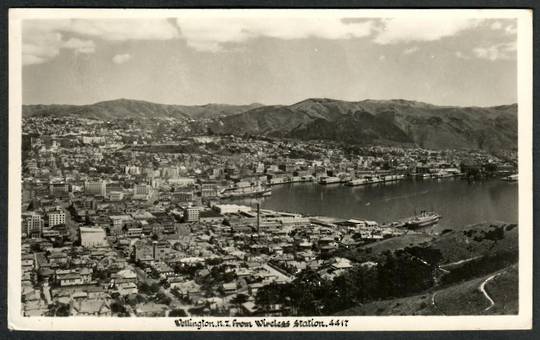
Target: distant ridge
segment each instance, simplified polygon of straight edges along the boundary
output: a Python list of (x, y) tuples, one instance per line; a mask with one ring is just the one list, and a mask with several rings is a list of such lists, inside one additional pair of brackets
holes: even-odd
[(38, 115), (58, 116), (75, 115), (86, 118), (100, 119), (104, 120), (119, 119), (126, 119), (171, 118), (183, 120), (190, 119), (208, 119), (241, 113), (254, 108), (261, 106), (261, 104), (238, 105), (216, 104), (209, 104), (192, 106), (160, 104), (146, 101), (120, 98), (122, 99), (103, 101), (92, 104), (84, 105), (23, 105), (23, 116), (28, 117)]
[(26, 117), (38, 115), (59, 116), (75, 116), (106, 120), (130, 118), (140, 120), (152, 118), (168, 118), (182, 121), (197, 120), (204, 120), (208, 127), (208, 131), (219, 134), (248, 134), (277, 136), (310, 140), (310, 139), (331, 140), (361, 145), (380, 143), (416, 144), (422, 147), (438, 149), (456, 148), (463, 149), (481, 149), (489, 151), (517, 149), (517, 104), (481, 107), (440, 106), (422, 102), (401, 99), (381, 100), (344, 101), (326, 98), (309, 98), (291, 105), (273, 105), (265, 106), (257, 103), (246, 105), (210, 104), (194, 106), (158, 104), (140, 100), (120, 99), (100, 102), (88, 105), (23, 105), (23, 115)]
[(221, 118), (210, 129), (217, 133), (239, 133), (262, 134), (307, 139), (332, 140), (361, 145), (380, 143), (409, 143), (428, 148), (482, 149), (489, 151), (517, 149), (517, 104), (488, 107), (471, 107), (441, 106), (420, 102), (400, 99), (392, 100), (367, 100), (352, 102), (322, 98), (310, 98), (289, 106), (264, 106), (239, 114)]

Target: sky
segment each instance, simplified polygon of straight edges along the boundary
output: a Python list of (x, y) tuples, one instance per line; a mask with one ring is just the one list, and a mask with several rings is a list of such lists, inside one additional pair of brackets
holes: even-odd
[(88, 104), (106, 100), (125, 98), (171, 104), (198, 105), (206, 103), (288, 105), (309, 98), (321, 97), (354, 101), (369, 99), (407, 99), (442, 105), (483, 106), (509, 104), (517, 101), (516, 20), (503, 18), (481, 19), (468, 16), (434, 16), (427, 14), (414, 17), (364, 17), (354, 12), (305, 14), (291, 11), (282, 16), (242, 15), (232, 10), (218, 15), (179, 15), (171, 17), (84, 19), (25, 19), (22, 24), (23, 104)]

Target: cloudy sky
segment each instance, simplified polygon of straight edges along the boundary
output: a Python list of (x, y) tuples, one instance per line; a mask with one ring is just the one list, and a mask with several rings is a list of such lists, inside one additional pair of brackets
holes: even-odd
[(219, 14), (153, 18), (93, 19), (25, 19), (22, 26), (23, 100), (24, 104), (84, 104), (119, 98), (127, 98), (174, 104), (195, 104), (218, 103), (243, 104), (256, 102), (266, 104), (290, 104), (311, 97), (322, 97), (350, 100), (402, 98), (446, 105), (466, 105), (489, 106), (516, 102), (516, 22), (512, 19), (477, 19), (466, 16), (434, 16), (367, 18), (352, 12), (305, 14), (294, 12), (279, 16), (250, 16), (227, 10)]

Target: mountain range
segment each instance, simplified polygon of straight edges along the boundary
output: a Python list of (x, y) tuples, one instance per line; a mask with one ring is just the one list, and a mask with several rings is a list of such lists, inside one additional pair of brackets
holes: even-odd
[(158, 104), (144, 101), (123, 99), (101, 102), (89, 105), (23, 105), (23, 115), (26, 117), (38, 115), (61, 116), (71, 115), (88, 118), (107, 120), (126, 118), (142, 120), (150, 118), (175, 119), (181, 121), (205, 121), (209, 131), (218, 134), (245, 134), (275, 136), (308, 140), (329, 140), (360, 145), (381, 144), (408, 144), (437, 149), (457, 148), (462, 149), (481, 149), (489, 151), (517, 149), (517, 104), (486, 107), (439, 106), (421, 102), (398, 99), (394, 100), (366, 100), (354, 102), (322, 98), (311, 98), (291, 105), (264, 105), (258, 104), (238, 105), (211, 104), (196, 106)]
[(70, 115), (93, 119), (108, 120), (129, 118), (142, 120), (150, 118), (170, 118), (182, 120), (195, 119), (195, 120), (215, 118), (225, 116), (237, 114), (253, 109), (262, 105), (257, 103), (246, 105), (211, 104), (191, 106), (161, 104), (138, 100), (124, 99), (119, 99), (115, 100), (105, 101), (87, 105), (23, 105), (23, 116), (28, 117), (39, 115), (58, 116), (66, 116)]

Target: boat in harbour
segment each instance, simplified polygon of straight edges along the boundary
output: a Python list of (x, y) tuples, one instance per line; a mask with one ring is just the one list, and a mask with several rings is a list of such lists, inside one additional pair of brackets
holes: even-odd
[(231, 198), (235, 198), (264, 196), (268, 196), (272, 194), (272, 189), (268, 187), (260, 185), (255, 186), (251, 186), (239, 188), (235, 188), (227, 189), (223, 190), (220, 195), (220, 198), (224, 199)]
[(340, 183), (342, 180), (338, 177), (322, 177), (319, 179), (319, 183), (322, 184), (329, 184)]
[(511, 175), (501, 178), (505, 181), (513, 182), (518, 181), (518, 174), (514, 174), (512, 175)]
[(421, 213), (411, 218), (406, 221), (404, 226), (410, 229), (414, 229), (421, 228), (433, 225), (439, 222), (442, 216), (434, 212), (422, 211)]
[(363, 178), (356, 178), (358, 179), (353, 179), (346, 183), (347, 186), (355, 186), (364, 185), (369, 183), (367, 179)]

